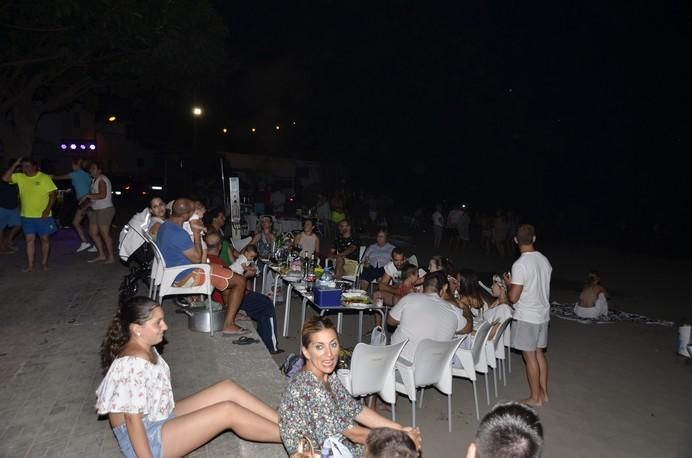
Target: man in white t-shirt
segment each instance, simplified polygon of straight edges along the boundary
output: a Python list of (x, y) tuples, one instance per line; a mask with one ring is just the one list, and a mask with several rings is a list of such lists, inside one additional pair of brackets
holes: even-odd
[(378, 281), (378, 290), (376, 295), (382, 297), (384, 304), (392, 306), (396, 304), (400, 298), (400, 292), (399, 285), (401, 277), (401, 270), (407, 261), (404, 251), (399, 247), (394, 247), (391, 253), (392, 260), (384, 265), (384, 272), (382, 276)]
[(424, 293), (412, 293), (405, 296), (391, 310), (387, 318), (387, 323), (391, 326), (398, 326), (391, 339), (391, 343), (396, 344), (407, 339), (410, 341), (404, 346), (401, 357), (412, 362), (418, 345), (423, 339), (431, 339), (440, 341), (451, 340), (455, 335), (457, 331), (461, 331), (466, 325), (466, 320), (463, 316), (461, 309), (453, 306), (442, 298), (449, 286), (446, 275), (440, 271), (427, 274), (423, 285)]
[(535, 229), (532, 225), (524, 224), (518, 228), (514, 241), (518, 244), (521, 254), (518, 260), (513, 264), (511, 275), (506, 273), (504, 279), (509, 289), (509, 299), (515, 309), (511, 335), (512, 347), (521, 351), (525, 362), (531, 395), (524, 403), (534, 406), (540, 406), (548, 400), (548, 364), (545, 355), (548, 339), (548, 327), (550, 316), (550, 305), (549, 298), (552, 267), (547, 258), (535, 249)]

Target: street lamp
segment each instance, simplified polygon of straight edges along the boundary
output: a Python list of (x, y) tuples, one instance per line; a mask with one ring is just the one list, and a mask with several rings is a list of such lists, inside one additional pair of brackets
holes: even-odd
[(202, 108), (198, 106), (194, 106), (192, 109), (192, 112), (193, 116), (198, 117), (202, 116), (203, 112), (203, 110)]
[(196, 157), (197, 153), (198, 133), (198, 119), (203, 115), (203, 111), (202, 107), (198, 106), (192, 106), (193, 124), (193, 153)]

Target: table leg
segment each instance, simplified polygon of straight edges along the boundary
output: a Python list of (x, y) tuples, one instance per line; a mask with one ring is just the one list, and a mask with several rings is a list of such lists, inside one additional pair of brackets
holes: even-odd
[(284, 319), (283, 332), (283, 337), (286, 337), (288, 335), (290, 315), (291, 299), (292, 283), (289, 283), (287, 287), (287, 294), (286, 299)]
[(337, 319), (337, 331), (340, 335), (342, 332), (342, 320), (343, 314), (342, 312), (338, 312)]
[(303, 298), (301, 312), (301, 324), (300, 322), (301, 330), (306, 318), (307, 301), (307, 298)]
[(359, 314), (358, 333), (358, 343), (362, 342), (362, 337), (363, 317), (363, 310), (359, 310)]
[(280, 275), (277, 274), (275, 277), (274, 287), (273, 294), (273, 303), (276, 308), (276, 293), (278, 286)]
[(265, 282), (267, 274), (268, 268), (268, 264), (265, 263), (263, 267), (262, 276), (261, 293), (264, 294), (266, 293), (266, 286)]

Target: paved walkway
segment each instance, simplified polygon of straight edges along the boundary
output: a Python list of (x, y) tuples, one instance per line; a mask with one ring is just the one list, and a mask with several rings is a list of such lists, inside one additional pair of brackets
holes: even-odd
[[(20, 268), (24, 262), (23, 254), (0, 256), (0, 417), (0, 457), (115, 457), (120, 455), (107, 421), (99, 420), (94, 410), (95, 390), (101, 379), (99, 352), (101, 339), (115, 310), (118, 284), (127, 270), (119, 265), (93, 265), (86, 262), (91, 254), (73, 254), (77, 241), (68, 230), (54, 236), (49, 272), (21, 273)], [(165, 306), (169, 328), (164, 356), (171, 367), (174, 393), (181, 398), (224, 378), (232, 378), (273, 406), (277, 406), (284, 382), (275, 363), (262, 345), (238, 346), (218, 334), (212, 339), (206, 334), (189, 332), (186, 316), (172, 313), (174, 309), (167, 300)], [(240, 440), (232, 432), (226, 432), (189, 456), (198, 457), (286, 457), (282, 445), (255, 444)]]

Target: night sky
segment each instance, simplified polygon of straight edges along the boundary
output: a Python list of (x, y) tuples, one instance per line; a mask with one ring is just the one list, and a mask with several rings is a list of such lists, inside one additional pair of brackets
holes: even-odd
[[(690, 117), (690, 1), (638, 4), (505, 2), (338, 2), (334, 1), (232, 2), (217, 0), (217, 7), (228, 26), (229, 75), (222, 97), (197, 88), (194, 97), (211, 103), (207, 129), (228, 125), (230, 134), (209, 146), (223, 150), (323, 159), (353, 178), (367, 169), (373, 181), (386, 179), (390, 189), (426, 189), (425, 199), (466, 200), (488, 207), (543, 208), (545, 218), (587, 219), (589, 223), (646, 225), (655, 220), (681, 228), (689, 223)], [(277, 123), (283, 127), (279, 134), (271, 129)]]

